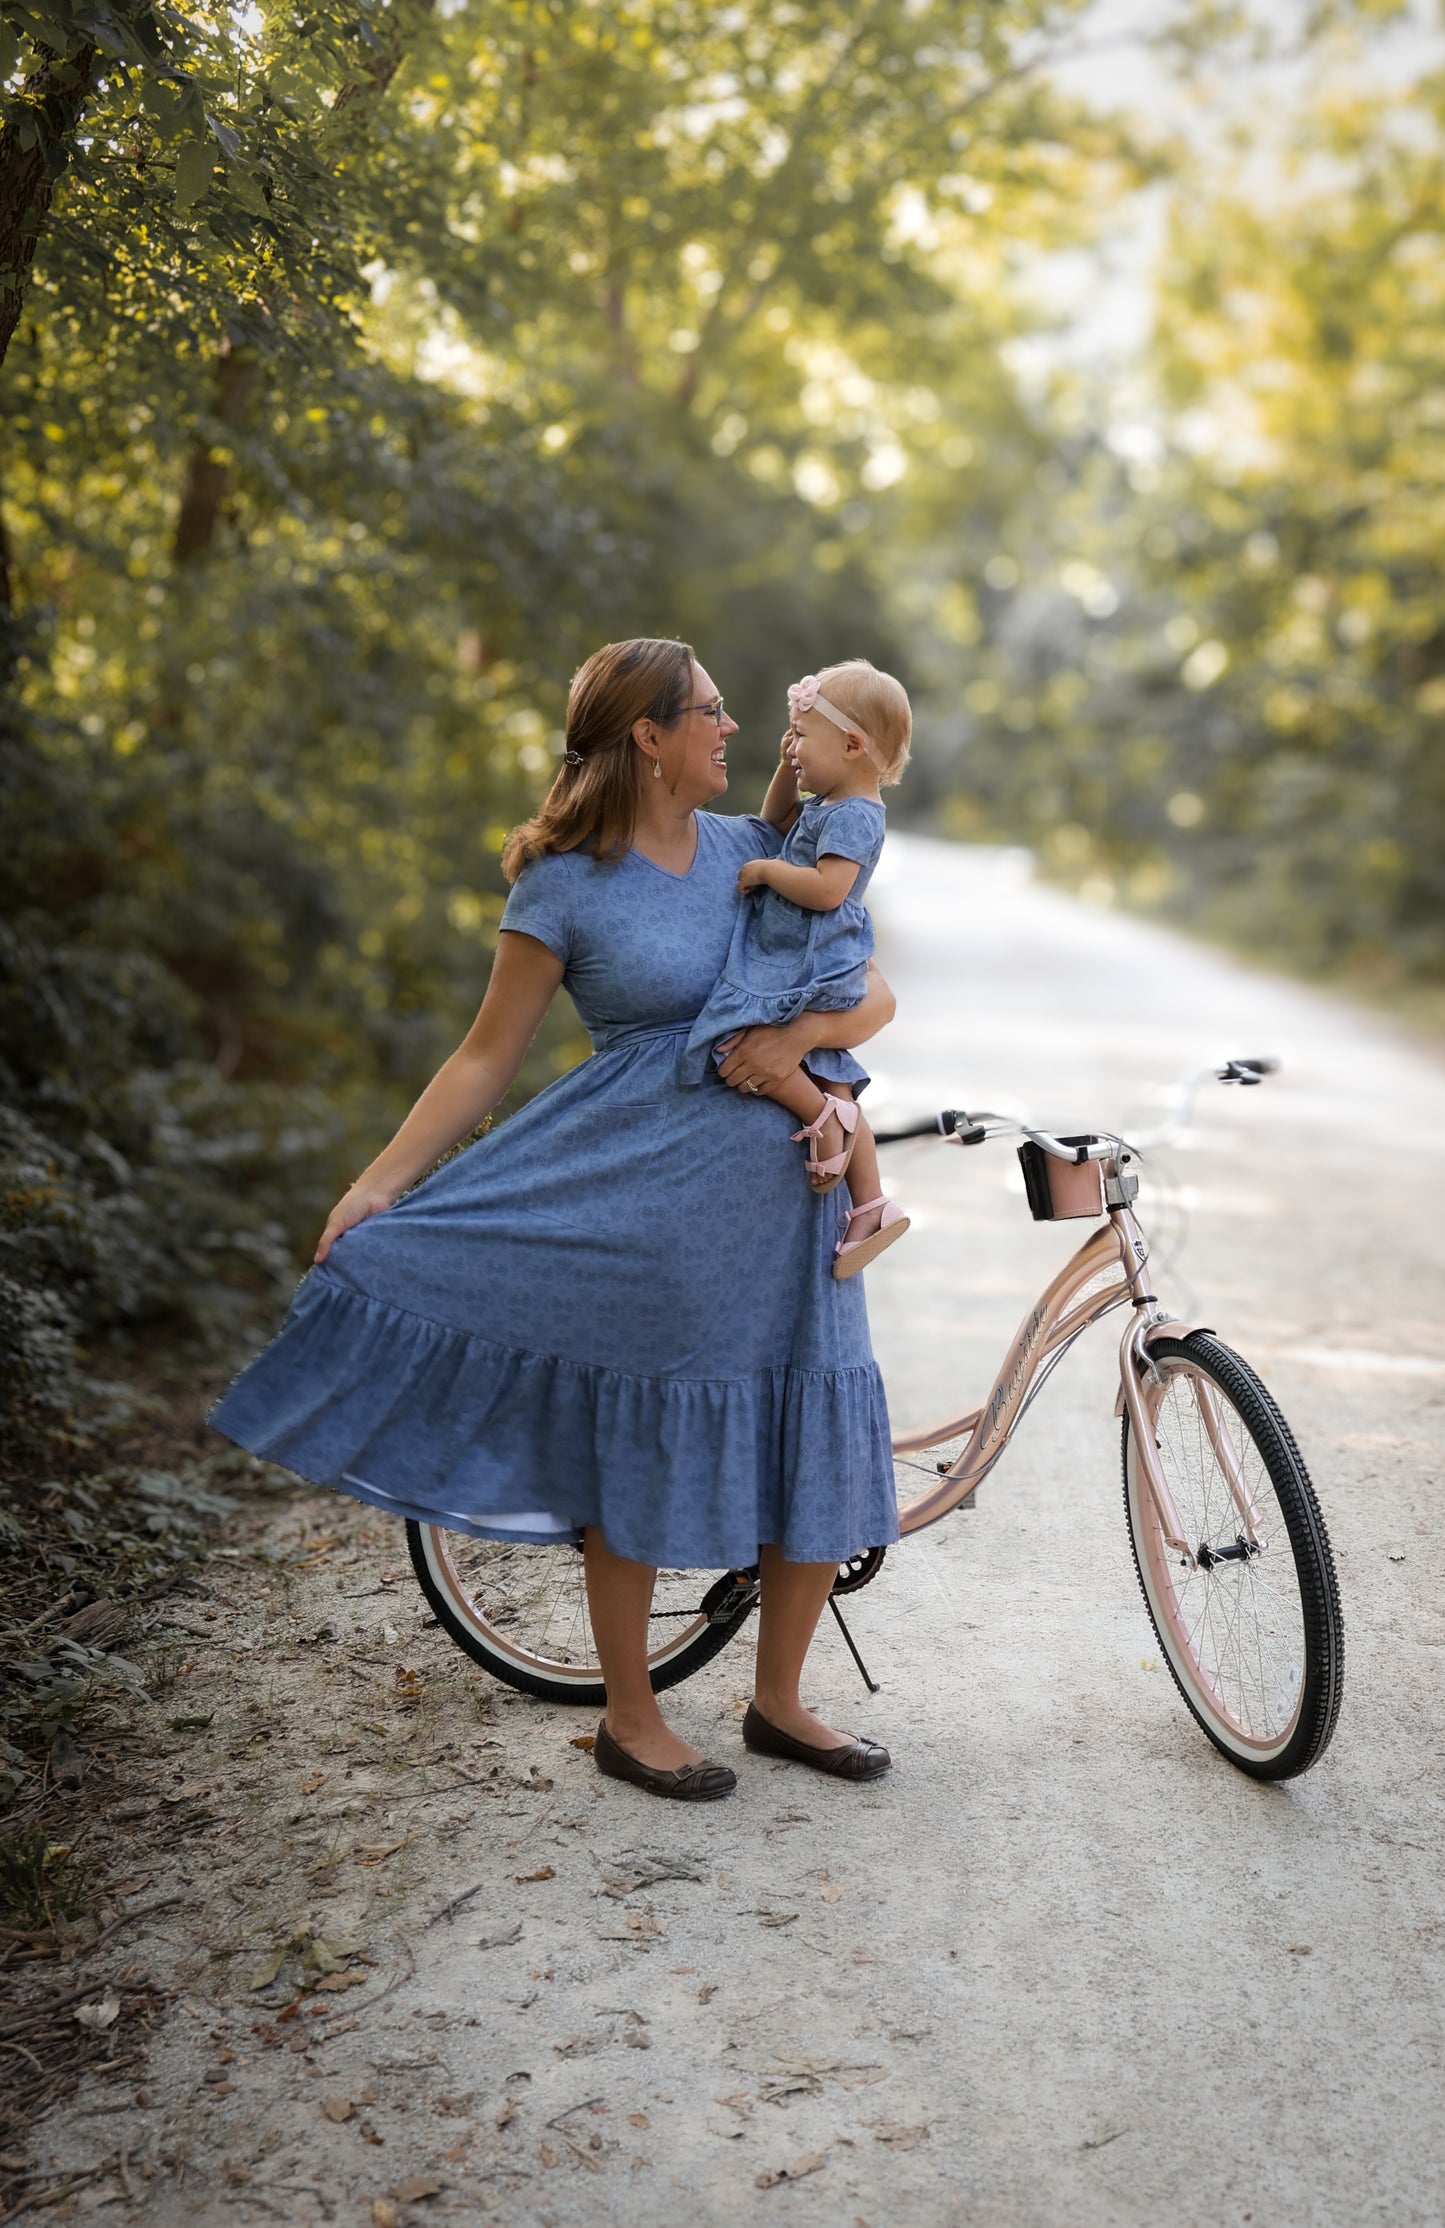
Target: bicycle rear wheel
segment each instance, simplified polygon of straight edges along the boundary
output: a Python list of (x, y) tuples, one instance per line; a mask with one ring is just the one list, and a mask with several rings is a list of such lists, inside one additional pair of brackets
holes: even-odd
[[(1153, 1342), (1149, 1351), (1160, 1381), (1143, 1387), (1154, 1420), (1158, 1452), (1193, 1558), (1169, 1547), (1141, 1469), (1128, 1413), (1123, 1426), (1124, 1499), (1135, 1562), (1151, 1621), (1182, 1697), (1209, 1739), (1242, 1770), (1260, 1779), (1282, 1779), (1303, 1772), (1323, 1754), (1337, 1722), (1343, 1686), (1343, 1618), (1329, 1539), (1314, 1490), (1289, 1428), (1262, 1382), (1230, 1349), (1206, 1333)], [(1252, 1500), (1257, 1514), (1250, 1539), (1239, 1496)]]
[[(406, 1531), (414, 1572), (440, 1624), (457, 1645), (495, 1677), (530, 1695), (564, 1704), (602, 1707), (606, 1697), (588, 1613), (581, 1548), (488, 1540), (408, 1520)], [(730, 1574), (666, 1569), (658, 1571), (648, 1638), (651, 1684), (658, 1692), (687, 1678), (728, 1644), (751, 1609), (755, 1595), (749, 1588), (727, 1585)]]

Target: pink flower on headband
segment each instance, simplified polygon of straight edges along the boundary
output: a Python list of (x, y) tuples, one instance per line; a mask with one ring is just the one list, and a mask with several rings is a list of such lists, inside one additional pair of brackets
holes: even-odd
[(790, 685), (787, 691), (790, 713), (794, 715), (811, 711), (817, 702), (819, 687), (818, 677), (810, 673), (797, 683)]

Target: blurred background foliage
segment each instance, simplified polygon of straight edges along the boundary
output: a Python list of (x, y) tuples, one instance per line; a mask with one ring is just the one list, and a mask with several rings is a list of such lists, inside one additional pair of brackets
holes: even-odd
[[(551, 779), (570, 671), (601, 640), (642, 631), (693, 640), (740, 721), (731, 803), (746, 808), (775, 753), (786, 681), (838, 655), (868, 653), (913, 687), (920, 745), (898, 816), (985, 840), (1027, 840), (1063, 880), (1311, 967), (1392, 983), (1440, 978), (1445, 634), (1439, 615), (1441, 81), (1378, 96), (1303, 98), (1279, 196), (1248, 200), (1158, 126), (1068, 95), (1052, 64), (1092, 39), (1090, 0), (748, 0), (707, 10), (651, 0), (317, 0), (315, 6), (173, 7), (150, 0), (0, 0), (6, 104), (0, 131), (0, 658), (0, 1353), (12, 1445), (78, 1430), (79, 1354), (103, 1372), (104, 1336), (219, 1339), (283, 1293), (323, 1212), (463, 1030), (481, 995), (501, 900), (500, 843)], [(1050, 327), (1037, 273), (1104, 240), (1137, 196), (1167, 185), (1173, 213), (1153, 341), (1121, 384), (1073, 366), (1025, 377), (1019, 347)], [(1149, 41), (1177, 80), (1255, 53), (1274, 34), (1245, 8), (1187, 0), (1160, 11)], [(1303, 53), (1365, 37), (1390, 8), (1336, 5), (1290, 25)], [(561, 1016), (517, 1085), (523, 1095), (579, 1054)]]

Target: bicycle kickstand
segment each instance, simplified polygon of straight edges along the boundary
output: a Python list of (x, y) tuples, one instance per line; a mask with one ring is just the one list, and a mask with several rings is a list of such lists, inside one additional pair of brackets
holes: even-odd
[(829, 1606), (860, 1674), (869, 1692), (875, 1694), (881, 1691), (880, 1685), (872, 1679), (835, 1599), (829, 1595)]

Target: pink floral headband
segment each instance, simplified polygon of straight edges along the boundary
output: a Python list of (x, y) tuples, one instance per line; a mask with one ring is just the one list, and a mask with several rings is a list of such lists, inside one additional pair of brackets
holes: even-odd
[(876, 764), (882, 764), (878, 751), (857, 720), (843, 712), (819, 692), (818, 676), (811, 673), (787, 689), (790, 717), (816, 709), (837, 727), (857, 733), (863, 741), (866, 752)]

